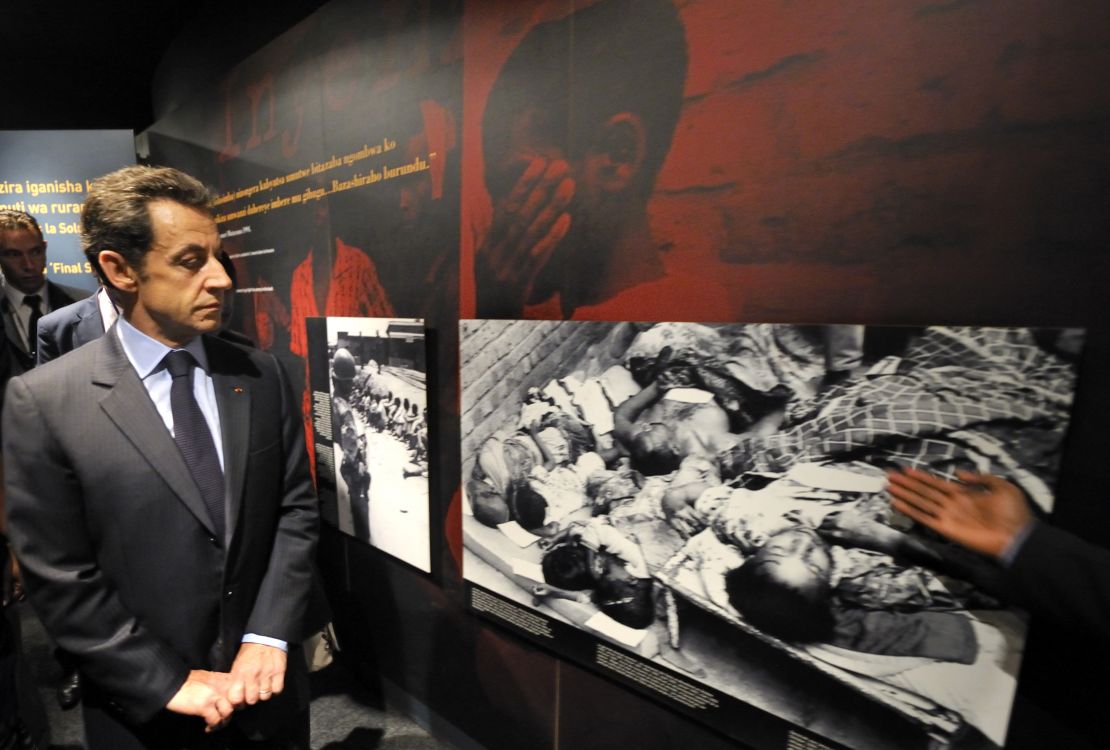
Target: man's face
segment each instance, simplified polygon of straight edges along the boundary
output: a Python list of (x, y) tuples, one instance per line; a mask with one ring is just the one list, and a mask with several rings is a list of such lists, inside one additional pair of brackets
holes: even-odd
[(33, 229), (11, 229), (0, 231), (0, 268), (7, 283), (26, 295), (40, 291), (45, 281), (46, 243)]
[(171, 346), (181, 346), (200, 334), (216, 332), (220, 326), (222, 301), (232, 282), (219, 261), (220, 239), (213, 219), (201, 211), (170, 200), (158, 200), (149, 204), (154, 240), (138, 274), (137, 297), (130, 322), (146, 334)]

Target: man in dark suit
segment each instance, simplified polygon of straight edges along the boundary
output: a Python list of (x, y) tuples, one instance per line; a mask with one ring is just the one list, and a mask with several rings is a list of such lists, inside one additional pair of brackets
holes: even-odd
[(0, 213), (0, 267), (4, 280), (4, 292), (0, 297), (0, 310), (2, 314), (12, 375), (32, 369), (35, 363), (35, 329), (41, 316), (89, 296), (87, 291), (47, 281), (45, 276), (46, 252), (47, 244), (34, 217), (22, 211), (3, 209)]
[(89, 750), (162, 748), (308, 748), (307, 685), (303, 659), (287, 658), (286, 650), (305, 636), (302, 622), (310, 585), (318, 519), (298, 411), (284, 371), (272, 356), (216, 339), (221, 307), (231, 283), (218, 258), (220, 242), (205, 189), (188, 175), (167, 168), (129, 167), (97, 180), (89, 190), (81, 219), (84, 250), (104, 283), (117, 291), (121, 316), (111, 331), (65, 356), (11, 380), (3, 422), (9, 530), (31, 600), (59, 645), (76, 656), (83, 674), (86, 739)]

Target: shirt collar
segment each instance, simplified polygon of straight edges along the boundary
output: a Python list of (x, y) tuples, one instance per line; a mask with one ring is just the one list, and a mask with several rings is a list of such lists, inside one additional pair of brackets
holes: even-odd
[[(3, 290), (13, 308), (18, 309), (22, 307), (25, 298), (30, 295), (24, 293), (11, 284), (4, 280), (3, 285)], [(43, 306), (47, 303), (47, 292), (45, 280), (42, 286), (38, 291), (32, 293), (39, 297)], [(45, 306), (40, 308), (45, 310)]]
[[(164, 356), (173, 349), (143, 333), (128, 322), (124, 317), (120, 316), (115, 327), (125, 354), (140, 378), (144, 380), (161, 367)], [(187, 344), (181, 348), (193, 355), (199, 365), (205, 372), (209, 371), (207, 357), (201, 336), (196, 336)]]
[(100, 287), (96, 293), (96, 303), (101, 317), (104, 330), (109, 330), (119, 317), (118, 309), (110, 297), (107, 291), (104, 287)]

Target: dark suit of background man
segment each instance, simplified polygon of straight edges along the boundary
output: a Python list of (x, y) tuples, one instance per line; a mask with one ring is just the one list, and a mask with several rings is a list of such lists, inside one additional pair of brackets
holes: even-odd
[(42, 315), (70, 304), (89, 295), (87, 291), (62, 285), (45, 280), (46, 244), (36, 219), (25, 212), (5, 209), (0, 211), (0, 268), (4, 281), (0, 304), (11, 363), (11, 374), (18, 374), (32, 368), (35, 363), (35, 326)]
[[(81, 215), (84, 250), (105, 283), (116, 288), (122, 317), (108, 334), (11, 381), (3, 421), (9, 529), (31, 599), (51, 635), (79, 660), (83, 678), (86, 739), (90, 750), (144, 748), (307, 747), (307, 682), (302, 658), (286, 659), (286, 644), (300, 642), (318, 520), (299, 416), (285, 375), (273, 357), (216, 339), (222, 300), (231, 283), (217, 257), (221, 245), (204, 187), (172, 168), (128, 167), (94, 182)], [(197, 366), (174, 379), (164, 355), (173, 349), (190, 352)]]
[[(10, 376), (24, 372), (34, 367), (36, 358), (36, 342), (35, 327), (40, 317), (88, 296), (86, 291), (45, 280), (45, 270), (47, 245), (37, 221), (33, 216), (23, 211), (5, 209), (0, 211), (0, 271), (3, 277), (3, 292), (0, 296), (0, 315), (3, 319), (4, 331), (0, 368), (0, 406), (3, 402), (2, 394)], [(76, 668), (61, 650), (56, 655), (64, 673), (58, 688), (58, 703), (64, 708), (72, 708), (79, 701), (79, 688)]]

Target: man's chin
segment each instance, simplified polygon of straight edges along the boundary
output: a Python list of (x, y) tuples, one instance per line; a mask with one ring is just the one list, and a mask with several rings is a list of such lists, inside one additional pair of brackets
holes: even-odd
[(25, 295), (40, 293), (45, 286), (45, 280), (40, 277), (32, 280), (18, 281), (11, 284), (19, 291)]
[(211, 334), (218, 332), (221, 327), (221, 319), (218, 309), (210, 316), (205, 316), (195, 320), (192, 327), (196, 335)]

